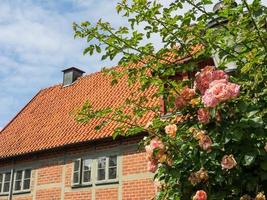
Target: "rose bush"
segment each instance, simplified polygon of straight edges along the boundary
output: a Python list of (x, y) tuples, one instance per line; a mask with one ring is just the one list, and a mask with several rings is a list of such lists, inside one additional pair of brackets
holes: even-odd
[[(88, 104), (84, 105), (78, 116), (78, 121), (85, 122), (95, 118), (104, 118), (98, 129), (111, 121), (117, 121), (121, 126), (115, 129), (114, 137), (119, 135), (130, 136), (141, 132), (147, 135), (142, 142), (147, 154), (148, 170), (155, 173), (158, 191), (155, 199), (174, 200), (265, 200), (267, 189), (267, 63), (267, 34), (266, 27), (267, 9), (260, 0), (240, 0), (237, 5), (233, 0), (225, 0), (216, 5), (211, 12), (210, 8), (214, 1), (206, 0), (176, 0), (167, 5), (155, 0), (123, 0), (116, 6), (117, 12), (128, 18), (129, 26), (122, 26), (116, 29), (107, 22), (100, 20), (96, 23), (84, 22), (79, 25), (74, 23), (75, 36), (86, 39), (89, 45), (84, 51), (85, 54), (101, 53), (103, 51), (102, 59), (112, 59), (117, 56), (121, 56), (119, 64), (124, 69), (119, 72), (115, 70), (104, 70), (107, 74), (112, 76), (112, 84), (116, 84), (120, 78), (126, 75), (130, 85), (138, 83), (140, 94), (145, 94), (136, 100), (136, 92), (120, 108), (112, 109), (95, 110)], [(134, 122), (141, 122), (146, 113), (154, 119), (145, 126)], [(162, 106), (149, 106), (152, 97), (165, 102)], [(152, 87), (157, 89), (151, 98), (146, 97), (146, 89)], [(162, 38), (162, 43), (158, 40), (154, 45), (149, 41), (154, 34)], [(127, 115), (124, 110), (133, 110), (131, 114)], [(186, 7), (187, 11), (181, 10)]]

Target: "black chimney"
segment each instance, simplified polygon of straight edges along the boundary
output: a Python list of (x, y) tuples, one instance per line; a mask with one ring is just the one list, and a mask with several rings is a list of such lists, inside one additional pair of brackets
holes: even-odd
[(69, 67), (71, 68), (68, 68), (62, 71), (63, 73), (63, 86), (67, 86), (72, 84), (74, 82), (85, 73), (85, 72), (79, 69), (74, 67)]

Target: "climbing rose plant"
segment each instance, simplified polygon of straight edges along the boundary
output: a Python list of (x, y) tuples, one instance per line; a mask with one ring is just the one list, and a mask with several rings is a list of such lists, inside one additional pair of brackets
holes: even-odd
[[(78, 122), (88, 123), (92, 119), (99, 118), (101, 122), (95, 129), (99, 129), (115, 120), (119, 126), (114, 131), (114, 138), (119, 135), (128, 136), (142, 133), (146, 135), (140, 145), (145, 148), (148, 171), (155, 173), (154, 180), (158, 189), (155, 199), (182, 200), (265, 200), (267, 191), (267, 69), (267, 42), (266, 21), (267, 15), (266, 8), (260, 0), (247, 1), (241, 0), (238, 4), (231, 0), (224, 0), (215, 12), (210, 9), (215, 1), (205, 0), (174, 0), (167, 5), (165, 1), (147, 0), (137, 0), (129, 1), (123, 0), (116, 5), (117, 12), (128, 19), (129, 25), (113, 28), (110, 23), (100, 20), (96, 23), (87, 21), (80, 24), (74, 24), (75, 37), (87, 39), (88, 47), (84, 50), (84, 54), (102, 53), (102, 60), (119, 57), (120, 70), (112, 69), (103, 69), (107, 75), (112, 77), (112, 84), (118, 83), (121, 78), (127, 77), (130, 87), (139, 86), (138, 96), (135, 92), (120, 107), (97, 110), (87, 101), (76, 115)], [(165, 114), (162, 113), (162, 105), (150, 104), (160, 99), (164, 101)], [(154, 117), (146, 124), (139, 123), (148, 115)], [(153, 88), (154, 94), (148, 97), (146, 91)], [(209, 62), (211, 57), (216, 58), (216, 63)], [(161, 38), (161, 42), (153, 43), (156, 38)]]

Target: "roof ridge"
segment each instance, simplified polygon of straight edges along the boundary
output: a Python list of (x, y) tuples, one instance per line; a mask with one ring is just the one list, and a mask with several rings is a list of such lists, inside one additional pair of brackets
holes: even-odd
[[(85, 74), (85, 75), (78, 78), (77, 81), (82, 79), (87, 78), (91, 76), (95, 75), (99, 73), (103, 73), (102, 69), (103, 70), (104, 69), (108, 69), (106, 68), (111, 69), (115, 69), (123, 66), (115, 65), (117, 66), (106, 67), (102, 67), (101, 70), (98, 71), (91, 72), (87, 74)], [(40, 89), (40, 91), (42, 90), (46, 90), (57, 87), (58, 86), (62, 86), (62, 83), (58, 83), (54, 84), (50, 86), (45, 87)], [(74, 84), (76, 82), (75, 80)]]

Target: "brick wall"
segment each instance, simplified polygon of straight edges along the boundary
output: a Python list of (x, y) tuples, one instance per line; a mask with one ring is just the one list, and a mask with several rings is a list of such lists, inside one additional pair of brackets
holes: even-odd
[[(145, 153), (137, 151), (137, 142), (139, 138), (135, 139), (130, 139), (117, 142), (112, 141), (99, 144), (82, 145), (78, 147), (74, 147), (56, 152), (38, 154), (30, 158), (29, 157), (16, 160), (13, 165), (15, 169), (26, 168), (31, 168), (32, 170), (31, 189), (29, 193), (13, 194), (12, 200), (59, 200), (63, 199), (68, 200), (115, 200), (119, 199), (126, 200), (149, 200), (155, 195), (155, 189), (152, 180), (153, 174), (147, 172), (146, 168)], [(72, 179), (73, 161), (84, 156), (97, 158), (99, 155), (102, 156), (111, 152), (115, 152), (118, 156), (118, 181), (108, 184), (95, 184), (85, 187), (72, 188)], [(11, 162), (6, 161), (0, 163), (0, 172), (11, 169)], [(8, 200), (7, 196), (0, 196), (0, 200)]]

